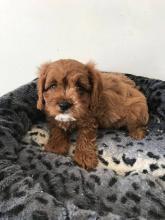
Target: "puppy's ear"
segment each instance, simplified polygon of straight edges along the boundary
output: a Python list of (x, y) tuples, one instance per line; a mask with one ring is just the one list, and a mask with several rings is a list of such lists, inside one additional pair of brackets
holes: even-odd
[(38, 75), (39, 75), (37, 86), (38, 92), (38, 98), (37, 105), (37, 109), (42, 110), (44, 106), (43, 92), (46, 78), (47, 72), (46, 74), (47, 70), (47, 69), (50, 63), (45, 63), (44, 65), (43, 63), (39, 69)]
[(89, 80), (91, 84), (92, 88), (91, 96), (91, 100), (90, 109), (92, 110), (96, 109), (99, 104), (99, 98), (101, 93), (103, 89), (102, 81), (101, 78), (100, 73), (99, 71), (95, 69), (95, 64), (91, 62), (90, 62), (86, 64), (87, 70), (88, 68), (89, 76)]

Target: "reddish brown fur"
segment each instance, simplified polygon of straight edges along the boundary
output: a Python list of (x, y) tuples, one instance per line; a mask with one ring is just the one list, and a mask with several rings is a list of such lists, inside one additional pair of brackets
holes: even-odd
[[(78, 128), (78, 133), (75, 152), (74, 159), (79, 165), (87, 169), (93, 169), (98, 164), (96, 142), (96, 133), (97, 127), (107, 128), (112, 127), (118, 127), (127, 126), (130, 136), (136, 139), (142, 139), (145, 135), (145, 127), (148, 121), (148, 109), (146, 99), (142, 93), (137, 89), (134, 82), (122, 74), (114, 73), (102, 73), (95, 69), (93, 64), (90, 63), (85, 65), (77, 61), (67, 59), (69, 60), (61, 60), (47, 64), (45, 64), (40, 68), (38, 83), (38, 97), (37, 108), (45, 111), (49, 119), (50, 129), (50, 137), (45, 150), (61, 154), (65, 154), (68, 152), (70, 143), (69, 142), (70, 131), (74, 128)], [(62, 113), (58, 103), (65, 100), (73, 105), (66, 112), (77, 120), (64, 122), (55, 120), (54, 117)], [(51, 87), (49, 87), (53, 84), (57, 84)]]

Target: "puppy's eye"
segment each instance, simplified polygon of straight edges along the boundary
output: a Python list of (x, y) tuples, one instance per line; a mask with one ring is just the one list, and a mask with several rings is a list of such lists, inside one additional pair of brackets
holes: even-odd
[(77, 81), (76, 87), (79, 93), (81, 94), (85, 92), (85, 89), (83, 85), (78, 82)]
[(83, 86), (79, 85), (76, 86), (79, 91), (84, 91), (85, 90)]
[(46, 91), (49, 90), (54, 90), (56, 88), (56, 84), (54, 83), (49, 86), (48, 87), (46, 90)]
[(57, 87), (55, 86), (57, 85), (53, 84), (48, 88), (51, 89), (55, 89)]

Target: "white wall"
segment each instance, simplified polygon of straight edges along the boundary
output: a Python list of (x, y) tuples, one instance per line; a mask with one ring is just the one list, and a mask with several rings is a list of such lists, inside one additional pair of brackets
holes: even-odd
[(1, 95), (27, 82), (36, 77), (35, 72), (40, 63), (50, 60), (54, 60), (62, 58), (73, 58), (85, 62), (90, 59), (95, 60), (101, 70), (108, 70), (126, 72), (157, 78), (165, 79), (165, 17), (165, 0), (0, 0), (0, 95)]

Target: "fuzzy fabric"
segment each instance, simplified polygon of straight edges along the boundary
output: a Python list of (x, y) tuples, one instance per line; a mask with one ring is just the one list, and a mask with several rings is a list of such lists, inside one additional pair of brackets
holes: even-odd
[(99, 130), (98, 134), (99, 164), (97, 168), (89, 172), (75, 165), (70, 156), (74, 153), (74, 149), (75, 133), (72, 138), (73, 144), (69, 156), (62, 156), (51, 153), (47, 153), (43, 151), (43, 146), (46, 142), (48, 137), (48, 132), (45, 122), (45, 118), (43, 114), (36, 109), (36, 102), (37, 98), (36, 87), (36, 80), (0, 98), (0, 219), (21, 219), (45, 220), (49, 219), (54, 220), (74, 220), (78, 219), (101, 220), (148, 219), (165, 219), (165, 171), (165, 82), (129, 75), (128, 76), (134, 80), (147, 97), (150, 110), (150, 122), (148, 126), (148, 134), (144, 140), (140, 141), (136, 141), (127, 136), (126, 130)]

